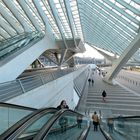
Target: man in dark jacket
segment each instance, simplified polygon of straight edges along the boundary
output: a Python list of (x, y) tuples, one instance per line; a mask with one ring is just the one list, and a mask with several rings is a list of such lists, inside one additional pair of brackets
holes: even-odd
[(105, 90), (103, 90), (102, 95), (104, 103), (106, 100), (106, 98), (107, 94)]

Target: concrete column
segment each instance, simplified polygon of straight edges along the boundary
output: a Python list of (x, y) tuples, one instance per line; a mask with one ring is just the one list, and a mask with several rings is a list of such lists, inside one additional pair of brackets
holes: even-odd
[(124, 51), (117, 61), (115, 62), (114, 63), (112, 67), (112, 68), (105, 77), (104, 80), (105, 81), (109, 83), (113, 84), (113, 80), (117, 75), (120, 71), (121, 69), (128, 61), (133, 55), (140, 47), (140, 32), (130, 44)]

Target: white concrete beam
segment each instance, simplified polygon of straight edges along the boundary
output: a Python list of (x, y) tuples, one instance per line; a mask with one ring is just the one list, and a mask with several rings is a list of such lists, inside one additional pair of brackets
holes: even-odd
[(95, 49), (102, 55), (107, 59), (111, 61), (112, 62), (116, 60), (117, 58), (115, 56), (111, 56), (102, 51), (95, 48), (93, 49)]
[(73, 38), (75, 46), (76, 48), (77, 46), (77, 44), (75, 38), (75, 34), (74, 27), (73, 23), (74, 23), (72, 14), (70, 5), (69, 0), (64, 0), (64, 2), (65, 6), (68, 19), (69, 23), (68, 21), (70, 27)]
[(62, 49), (61, 55), (60, 64), (59, 65), (61, 66), (63, 64), (65, 57), (67, 53), (67, 49), (63, 50)]
[(41, 30), (41, 26), (39, 26), (39, 24), (34, 17), (32, 13), (28, 7), (25, 1), (24, 0), (21, 0), (17, 1), (24, 11), (29, 19), (33, 25), (38, 31), (43, 32)]
[(19, 22), (22, 26), (26, 32), (31, 32), (31, 30), (27, 23), (26, 23), (18, 11), (18, 10), (15, 5), (14, 5), (12, 1), (7, 0), (3, 0), (3, 1), (5, 4), (13, 14), (15, 17)]
[(0, 35), (5, 39), (9, 38), (10, 36), (6, 31), (1, 28), (0, 29)]
[(33, 2), (39, 14), (42, 19), (43, 23), (44, 21), (45, 29), (45, 33), (49, 35), (50, 39), (53, 39), (51, 40), (55, 42), (55, 40), (51, 27), (47, 16), (44, 12), (38, 0), (34, 0)]
[[(0, 26), (11, 36), (15, 36), (16, 34), (16, 32), (14, 32), (13, 28), (10, 26), (0, 17)], [(0, 34), (2, 33), (1, 31)]]
[(19, 26), (16, 21), (12, 18), (11, 19), (11, 15), (7, 12), (9, 11), (6, 11), (6, 10), (2, 4), (0, 2), (0, 12), (3, 17), (11, 26), (18, 34), (19, 32), (19, 34), (23, 32), (23, 31)]
[(75, 54), (74, 52), (73, 54), (69, 54), (69, 55), (68, 59), (67, 57), (65, 61), (64, 60), (62, 64), (67, 63)]
[(5, 39), (1, 34), (0, 36), (0, 41), (6, 40)]
[(61, 22), (59, 18), (58, 19), (59, 15), (58, 17), (58, 11), (57, 13), (56, 7), (53, 0), (48, 0), (49, 5), (51, 9), (53, 15), (56, 23), (60, 32), (62, 38), (64, 42), (66, 48), (68, 48), (65, 38), (64, 33), (63, 34), (62, 30), (63, 32)]
[(113, 78), (115, 78), (120, 71), (121, 69), (127, 62), (132, 56), (140, 47), (140, 32), (135, 38), (125, 50), (121, 56), (119, 58), (113, 65), (112, 68), (108, 73), (104, 79), (104, 81), (105, 81), (112, 84), (113, 82)]

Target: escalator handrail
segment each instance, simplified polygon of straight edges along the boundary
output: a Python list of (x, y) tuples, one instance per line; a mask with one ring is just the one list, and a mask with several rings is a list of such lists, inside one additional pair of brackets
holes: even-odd
[(1, 135), (0, 136), (0, 140), (6, 140), (4, 139), (13, 140), (15, 136), (23, 131), (24, 131), (23, 128), (25, 129), (30, 125), (34, 118), (35, 119), (40, 118), (40, 115), (43, 115), (49, 113), (53, 111), (57, 111), (57, 109), (52, 107), (53, 108), (47, 108), (39, 109), (30, 114), (26, 116), (11, 127), (7, 130)]
[[(122, 115), (115, 117), (111, 117), (113, 120), (117, 120), (121, 118), (124, 119), (136, 119), (140, 118), (140, 116), (120, 116)], [(104, 117), (104, 119), (108, 119), (108, 117)]]
[(49, 119), (48, 123), (47, 123), (40, 129), (39, 133), (35, 136), (33, 140), (41, 140), (45, 138), (43, 137), (46, 137), (50, 131), (51, 128), (56, 121), (66, 112), (74, 113), (75, 114), (85, 116), (81, 114), (69, 109), (62, 109), (60, 110)]
[(83, 131), (78, 140), (86, 140), (86, 138), (90, 129), (90, 125), (88, 125), (86, 129)]
[(113, 140), (109, 133), (108, 133), (103, 129), (102, 129), (101, 125), (100, 128), (101, 132), (106, 139), (107, 140)]
[(38, 109), (35, 108), (23, 106), (9, 103), (0, 102), (0, 107), (6, 107), (11, 108), (20, 109), (32, 111), (36, 111)]

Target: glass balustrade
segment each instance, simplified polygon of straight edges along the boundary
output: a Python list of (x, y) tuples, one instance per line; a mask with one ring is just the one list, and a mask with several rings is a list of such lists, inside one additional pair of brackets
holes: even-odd
[(27, 33), (24, 35), (19, 35), (16, 37), (10, 39), (6, 42), (0, 44), (0, 60), (1, 60), (7, 56), (8, 56), (14, 52), (15, 52), (20, 49), (26, 46), (30, 43), (36, 42), (41, 39), (42, 39), (43, 36), (44, 35), (38, 32), (33, 32), (31, 33)]
[(50, 129), (48, 134), (47, 135), (44, 139), (45, 140), (63, 140), (67, 139), (68, 140), (73, 140), (71, 139), (75, 140), (79, 138), (80, 138), (81, 135), (85, 129), (87, 129), (89, 121), (88, 122), (87, 118), (81, 115), (77, 114), (73, 112), (65, 112), (61, 117), (56, 120), (58, 121), (54, 121), (56, 122), (51, 126), (51, 129)]
[(117, 117), (119, 118), (115, 118), (114, 121), (114, 131), (122, 135), (123, 136), (128, 140), (140, 140), (140, 132), (139, 134), (140, 130), (140, 117), (133, 117), (135, 118), (131, 117)]
[[(62, 140), (66, 139), (69, 140), (74, 139), (78, 139), (86, 135), (88, 132), (90, 122), (88, 118), (82, 115), (77, 113), (70, 110), (66, 110), (62, 111), (63, 110), (58, 111), (58, 110), (54, 108), (52, 109), (44, 109), (33, 116), (29, 119), (24, 122), (20, 127), (18, 126), (14, 132), (12, 132), (9, 136), (9, 132), (7, 130), (7, 134), (5, 133), (2, 138), (3, 139), (4, 138), (20, 140), (27, 139), (36, 139), (36, 137), (41, 136), (41, 138), (42, 140), (42, 134), (43, 134), (44, 138), (43, 137), (44, 140), (47, 139), (47, 140), (52, 139)], [(38, 139), (37, 137), (37, 140), (41, 139), (40, 138)], [(44, 129), (44, 127), (46, 128), (48, 129)], [(42, 133), (42, 129), (44, 132)], [(17, 116), (16, 113), (15, 116)]]
[(34, 111), (32, 110), (29, 109), (29, 110), (23, 108), (23, 109), (16, 107), (15, 108), (11, 106), (12, 107), (8, 106), (1, 106), (0, 104), (0, 134), (1, 134), (5, 131), (10, 127), (20, 120), (21, 119), (26, 116), (32, 112)]
[(42, 112), (40, 115), (39, 114), (37, 118), (31, 120), (28, 125), (25, 129), (25, 130), (22, 131), (21, 134), (20, 134), (16, 136), (18, 140), (19, 138), (19, 140), (22, 139), (29, 139), (35, 137), (35, 136), (43, 126), (43, 125), (47, 123), (50, 118), (55, 114), (57, 110), (53, 110), (51, 111), (43, 114)]
[(104, 117), (102, 115), (101, 120), (101, 127), (106, 133), (107, 134), (114, 140), (122, 139), (123, 140), (140, 140), (140, 118), (139, 116), (123, 117), (122, 115), (118, 115), (117, 117), (112, 116)]

